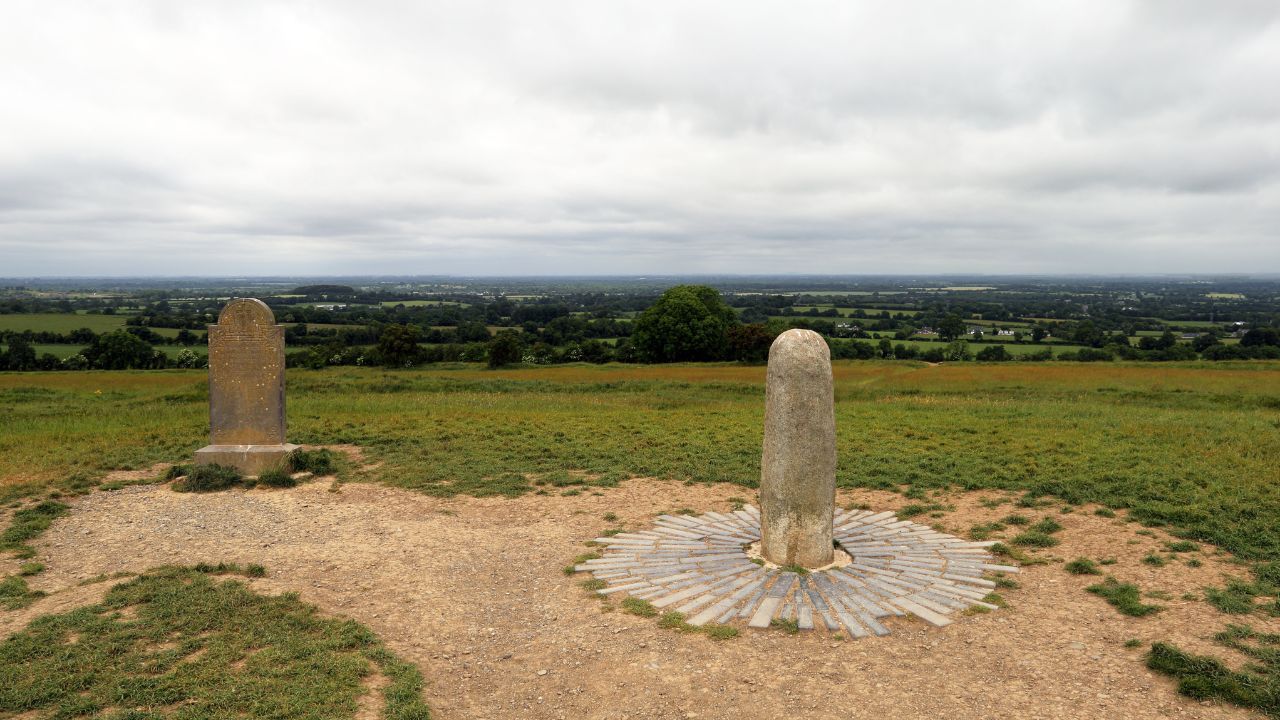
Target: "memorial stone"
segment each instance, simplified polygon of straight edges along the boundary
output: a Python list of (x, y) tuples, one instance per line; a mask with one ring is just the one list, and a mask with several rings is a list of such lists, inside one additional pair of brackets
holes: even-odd
[(289, 453), (299, 446), (286, 443), (284, 328), (275, 323), (273, 313), (266, 304), (257, 299), (241, 298), (228, 303), (219, 316), (218, 323), (208, 327), (209, 354), (210, 444), (196, 452), (196, 463), (230, 465), (248, 475), (283, 466)]

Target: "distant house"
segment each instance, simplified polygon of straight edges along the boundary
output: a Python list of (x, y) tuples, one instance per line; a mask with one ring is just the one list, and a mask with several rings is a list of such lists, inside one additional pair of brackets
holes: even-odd
[(1000, 329), (995, 333), (1000, 336), (1013, 336), (1016, 331), (1009, 329)]

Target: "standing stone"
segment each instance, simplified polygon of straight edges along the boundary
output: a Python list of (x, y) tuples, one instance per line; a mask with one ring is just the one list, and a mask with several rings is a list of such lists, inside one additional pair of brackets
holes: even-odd
[(243, 298), (231, 300), (222, 310), (217, 324), (208, 327), (211, 444), (196, 452), (196, 463), (230, 465), (247, 475), (256, 475), (284, 464), (287, 455), (299, 446), (285, 443), (285, 381), (284, 328), (276, 324), (271, 309), (259, 299)]
[(810, 568), (820, 567), (833, 562), (833, 522), (836, 458), (833, 380), (828, 346), (822, 336), (810, 330), (793, 329), (780, 334), (769, 350), (760, 496), (763, 556), (777, 565), (798, 565)]

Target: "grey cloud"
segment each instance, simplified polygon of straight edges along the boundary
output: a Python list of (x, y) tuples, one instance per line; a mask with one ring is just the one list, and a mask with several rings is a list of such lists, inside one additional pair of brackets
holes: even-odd
[(669, 272), (1148, 272), (1253, 270), (1280, 265), (1280, 143), (1280, 96), (1269, 89), (1280, 75), (1280, 8), (1271, 2), (1111, 1), (1042, 5), (1009, 1), (983, 4), (819, 2), (795, 6), (734, 2), (371, 2), (114, 2), (85, 8), (14, 0), (0, 26), (0, 275), (135, 273), (421, 272), (471, 274)]

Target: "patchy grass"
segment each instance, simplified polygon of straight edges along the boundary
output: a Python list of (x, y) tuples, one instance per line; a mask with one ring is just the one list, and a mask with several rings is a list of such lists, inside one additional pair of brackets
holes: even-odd
[[(25, 580), (21, 576), (13, 575), (0, 580), (0, 607), (9, 610), (15, 610), (25, 608), (38, 599), (43, 597), (47, 594), (39, 590), (34, 591), (30, 589)], [(4, 679), (1, 675), (0, 680)]]
[(1167, 543), (1166, 547), (1170, 552), (1177, 553), (1199, 552), (1200, 546), (1195, 542), (1183, 540), (1174, 542)]
[(297, 486), (297, 481), (288, 472), (278, 469), (272, 469), (261, 472), (256, 480), (256, 484), (269, 487), (282, 488), (287, 488)]
[(1029, 532), (1036, 532), (1046, 534), (1052, 534), (1062, 530), (1063, 526), (1052, 518), (1046, 517), (1041, 520), (1033, 524), (1029, 528)]
[(1123, 614), (1135, 617), (1142, 617), (1163, 610), (1162, 606), (1145, 604), (1141, 602), (1141, 594), (1137, 585), (1129, 583), (1121, 583), (1112, 577), (1108, 577), (1103, 583), (1089, 586), (1088, 591), (1101, 597)]
[(1280, 635), (1259, 633), (1246, 626), (1232, 625), (1214, 637), (1219, 644), (1243, 654), (1251, 660), (1239, 671), (1230, 669), (1217, 659), (1189, 654), (1168, 643), (1155, 643), (1147, 657), (1147, 667), (1177, 679), (1179, 692), (1198, 700), (1218, 700), (1258, 710), (1269, 717), (1280, 717)]
[(174, 491), (181, 492), (214, 492), (228, 489), (243, 484), (244, 479), (238, 470), (233, 467), (214, 464), (202, 464), (188, 467), (185, 475), (177, 479), (171, 486)]
[(1090, 559), (1081, 557), (1069, 562), (1064, 565), (1064, 570), (1072, 574), (1079, 575), (1101, 575), (1102, 572), (1094, 561)]
[(45, 500), (29, 507), (21, 508), (14, 513), (10, 526), (0, 536), (0, 550), (16, 551), (21, 556), (30, 557), (33, 551), (25, 543), (38, 537), (46, 531), (54, 520), (69, 513), (69, 505), (53, 500)]
[(316, 476), (323, 476), (335, 474), (339, 470), (340, 463), (338, 455), (329, 449), (305, 450), (300, 448), (289, 454), (288, 461), (289, 467), (295, 472), (309, 472)]
[(194, 569), (160, 568), (110, 589), (101, 604), (41, 617), (0, 644), (0, 713), (39, 713), (50, 718), (89, 715), (138, 718), (164, 717), (178, 709), (180, 717), (352, 717), (366, 677), (378, 671), (391, 681), (383, 691), (386, 718), (427, 719), (428, 711), (421, 699), (422, 678), (415, 668), (388, 653), (371, 631), (353, 621), (324, 618), (292, 594), (263, 597), (236, 580), (220, 580)]
[(788, 634), (798, 634), (800, 629), (796, 619), (773, 618), (770, 623), (771, 627), (782, 630)]
[(1031, 547), (1044, 548), (1052, 547), (1058, 545), (1060, 541), (1051, 535), (1035, 530), (1028, 530), (1011, 539), (1010, 542), (1019, 545)]
[(659, 611), (649, 602), (640, 598), (628, 597), (621, 602), (621, 607), (625, 612), (642, 617), (656, 617)]

